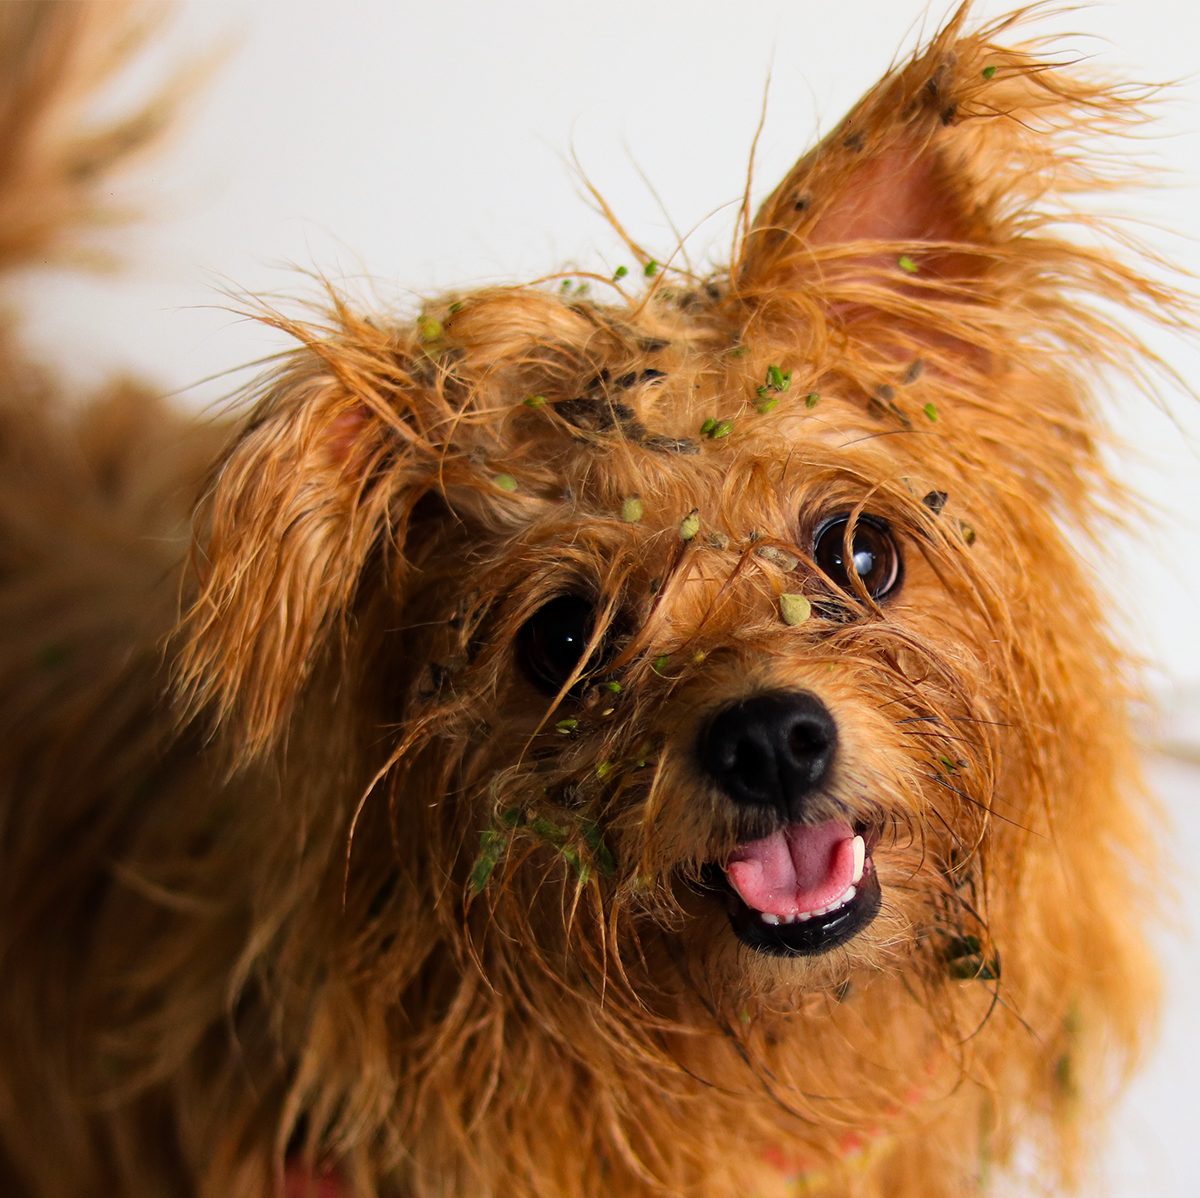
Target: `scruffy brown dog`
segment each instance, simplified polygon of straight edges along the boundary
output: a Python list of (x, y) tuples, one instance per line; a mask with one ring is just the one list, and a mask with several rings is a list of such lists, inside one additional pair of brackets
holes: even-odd
[[(1181, 322), (1181, 302), (1104, 246), (1078, 200), (1116, 180), (1083, 150), (1141, 118), (1138, 95), (996, 40), (1016, 19), (972, 32), (962, 10), (908, 63), (890, 72), (742, 225), (730, 268), (700, 279), (648, 259), (594, 300), (562, 280), (444, 296), (411, 321), (362, 316), (337, 298), (325, 323), (276, 320), (300, 341), (237, 424), (193, 423), (131, 387), (73, 406), (10, 349), (0, 366), (0, 1191), (9, 1198), (259, 1198), (276, 1192), (426, 1198), (963, 1196), (1019, 1161), (1045, 1188), (1076, 1183), (1104, 1111), (1153, 1011), (1154, 976), (1141, 941), (1148, 841), (1128, 722), (1129, 674), (1080, 548), (1118, 505), (1092, 395), (1102, 370), (1146, 366), (1121, 311)], [(0, 252), (7, 264), (42, 254), (96, 196), (98, 171), (140, 136), (77, 137), (78, 102), (116, 42), (94, 6), (8, 4), (0, 14)]]

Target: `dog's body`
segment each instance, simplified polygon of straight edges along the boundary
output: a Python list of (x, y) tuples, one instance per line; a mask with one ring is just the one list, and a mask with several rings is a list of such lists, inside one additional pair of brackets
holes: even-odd
[[(728, 273), (698, 281), (643, 260), (646, 288), (599, 304), (553, 285), (447, 296), (408, 324), (361, 318), (337, 301), (326, 329), (280, 321), (302, 342), (239, 425), (194, 424), (130, 387), (72, 410), (10, 350), (0, 400), (0, 1192), (22, 1198), (258, 1198), (278, 1187), (388, 1196), (831, 1195), (949, 1198), (976, 1192), (1026, 1142), (1049, 1185), (1074, 1181), (1099, 1116), (1153, 1009), (1154, 978), (1141, 943), (1145, 822), (1128, 724), (1128, 673), (1078, 545), (1117, 495), (1102, 466), (1089, 387), (1098, 368), (1131, 363), (1137, 348), (1093, 301), (1174, 315), (1173, 296), (1058, 227), (1067, 199), (1097, 184), (1075, 154), (1081, 135), (1134, 117), (1122, 94), (964, 32), (962, 14), (802, 160), (746, 226)], [(14, 54), (71, 34), (60, 5), (2, 25), (13, 95), (53, 97), (71, 74), (16, 70)], [(31, 105), (11, 102), (3, 202), (37, 206), (39, 177), (17, 152)], [(7, 254), (29, 257), (73, 214), (63, 217)]]

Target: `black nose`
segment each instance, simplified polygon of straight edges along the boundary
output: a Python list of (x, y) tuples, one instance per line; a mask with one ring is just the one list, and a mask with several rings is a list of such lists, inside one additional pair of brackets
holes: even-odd
[(788, 818), (800, 818), (803, 800), (824, 785), (830, 772), (837, 741), (837, 727), (827, 708), (812, 694), (798, 691), (777, 691), (758, 695), (725, 708), (710, 721), (697, 744), (701, 765), (729, 797), (739, 803), (777, 809)]

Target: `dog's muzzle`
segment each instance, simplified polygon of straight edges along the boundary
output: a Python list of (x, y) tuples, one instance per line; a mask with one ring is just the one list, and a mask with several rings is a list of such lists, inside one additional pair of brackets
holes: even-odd
[(718, 880), (726, 896), (732, 928), (744, 944), (775, 956), (819, 955), (847, 942), (870, 924), (878, 912), (882, 896), (870, 856), (874, 838), (869, 828), (858, 829), (842, 818), (811, 822), (812, 800), (826, 789), (833, 768), (838, 740), (836, 721), (822, 702), (809, 692), (780, 690), (760, 694), (723, 708), (708, 722), (695, 748), (703, 770), (731, 801), (777, 823), (771, 834), (738, 846)]

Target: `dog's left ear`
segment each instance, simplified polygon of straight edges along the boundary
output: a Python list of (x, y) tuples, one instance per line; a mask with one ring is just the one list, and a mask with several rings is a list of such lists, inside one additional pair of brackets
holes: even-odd
[(996, 47), (990, 39), (1004, 24), (963, 37), (966, 4), (913, 60), (885, 77), (815, 149), (800, 160), (762, 206), (746, 234), (732, 272), (735, 292), (759, 306), (769, 301), (820, 302), (844, 318), (896, 314), (910, 323), (920, 297), (943, 298), (960, 288), (963, 299), (1007, 243), (1020, 234), (1019, 218), (1042, 193), (1055, 187), (1047, 134), (1066, 108), (1087, 97), (1078, 80), (1067, 80), (1076, 94), (1059, 91), (1062, 80), (1021, 53)]
[(275, 740), (312, 666), (344, 630), (359, 580), (373, 555), (385, 557), (382, 568), (402, 571), (404, 526), (437, 453), (420, 400), (432, 407), (441, 391), (416, 385), (405, 368), (411, 349), (374, 326), (341, 312), (342, 330), (321, 338), (294, 324), (285, 327), (308, 343), (268, 383), (249, 421), (220, 464), (198, 511), (192, 575), (194, 594), (182, 624), (174, 679), (191, 712), (205, 708), (235, 732), (238, 760), (247, 761)]

